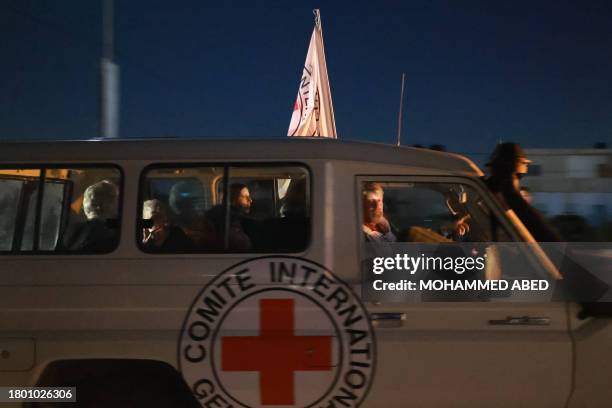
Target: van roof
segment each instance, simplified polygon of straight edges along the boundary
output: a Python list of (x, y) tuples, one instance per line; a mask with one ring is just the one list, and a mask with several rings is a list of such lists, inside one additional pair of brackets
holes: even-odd
[(405, 165), (462, 173), (480, 177), (483, 173), (472, 161), (458, 154), (434, 151), (429, 149), (397, 146), (378, 143), (342, 141), (336, 139), (301, 137), (278, 139), (190, 139), (174, 138), (152, 139), (97, 139), (78, 141), (34, 141), (4, 142), (0, 143), (0, 162), (8, 163), (43, 162), (105, 161), (120, 160), (203, 160), (210, 161), (268, 159), (276, 160), (297, 161), (304, 159), (324, 159), (362, 161), (377, 163)]

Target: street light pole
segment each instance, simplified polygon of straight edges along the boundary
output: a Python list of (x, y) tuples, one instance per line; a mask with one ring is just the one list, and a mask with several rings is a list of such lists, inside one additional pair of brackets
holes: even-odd
[(114, 36), (113, 17), (114, 13), (113, 0), (103, 0), (103, 52), (101, 60), (100, 71), (101, 78), (100, 85), (100, 137), (105, 138), (114, 138), (118, 137), (119, 123), (119, 104), (120, 100), (119, 85), (119, 66), (114, 63)]

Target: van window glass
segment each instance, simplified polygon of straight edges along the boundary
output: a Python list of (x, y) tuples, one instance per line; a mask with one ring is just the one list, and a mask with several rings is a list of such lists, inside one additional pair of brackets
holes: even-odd
[(156, 166), (144, 174), (141, 196), (142, 217), (138, 237), (142, 249), (147, 252), (211, 252), (215, 253), (230, 252), (243, 253), (266, 252), (298, 252), (304, 250), (310, 238), (310, 187), (307, 169), (297, 166), (269, 165), (227, 165), (191, 166)]
[(510, 241), (509, 237), (494, 217), (477, 191), (470, 186), (458, 183), (394, 182), (364, 182), (362, 186), (362, 230), (365, 241), (414, 242), (473, 242)]
[(22, 251), (30, 251), (34, 249), (34, 237), (35, 231), (34, 231), (36, 219), (36, 206), (38, 199), (38, 192), (39, 184), (37, 183), (31, 186), (35, 189), (24, 199), (25, 209), (25, 220), (21, 240), (21, 245), (20, 247)]
[[(118, 169), (107, 167), (86, 167), (82, 168), (51, 168), (37, 169), (0, 169), (0, 207), (2, 211), (0, 217), (0, 251), (21, 252), (39, 251), (47, 253), (52, 252), (102, 253), (111, 251), (117, 246), (119, 235), (119, 190), (122, 180)], [(42, 188), (42, 198), (38, 198)]]
[(64, 198), (66, 193), (66, 184), (54, 181), (46, 181), (45, 184), (42, 205), (39, 241), (39, 249), (47, 251), (55, 249), (59, 238)]
[(23, 183), (15, 180), (0, 180), (0, 250), (6, 251), (12, 249), (13, 238), (16, 222), (17, 212), (19, 205), (19, 199)]
[(33, 220), (26, 221), (28, 211), (23, 210), (32, 207), (39, 183), (40, 171), (35, 169), (0, 169), (0, 251), (10, 251), (15, 248), (19, 249), (23, 242), (26, 247), (31, 246), (32, 239), (31, 234), (24, 239), (23, 238), (24, 231), (23, 224), (30, 224), (28, 230), (32, 231)]

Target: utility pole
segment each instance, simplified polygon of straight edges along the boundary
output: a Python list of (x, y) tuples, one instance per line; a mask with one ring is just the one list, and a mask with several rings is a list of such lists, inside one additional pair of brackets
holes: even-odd
[(400, 98), (399, 109), (398, 121), (397, 142), (397, 146), (401, 146), (401, 133), (402, 127), (403, 105), (404, 94), (405, 80), (405, 74), (404, 72), (402, 73), (401, 86)]
[(100, 138), (117, 138), (119, 127), (119, 107), (120, 103), (119, 80), (119, 66), (114, 63), (114, 26), (113, 17), (114, 13), (113, 0), (103, 0), (103, 54), (101, 59), (100, 70)]

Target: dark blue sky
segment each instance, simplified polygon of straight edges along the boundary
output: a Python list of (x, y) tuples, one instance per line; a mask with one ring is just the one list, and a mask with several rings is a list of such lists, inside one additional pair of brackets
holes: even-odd
[[(312, 8), (321, 8), (328, 67), (340, 138), (391, 142), (395, 140), (401, 71), (407, 73), (404, 143), (441, 144), (460, 152), (490, 152), (498, 139), (517, 141), (528, 147), (591, 147), (596, 141), (612, 142), (612, 3), (608, 1), (571, 2), (555, 1), (483, 1), (291, 2), (123, 1), (115, 0), (116, 58), (121, 68), (121, 137), (144, 137), (167, 135), (191, 137), (285, 137), (313, 25)], [(0, 139), (29, 138), (90, 138), (98, 135), (99, 60), (101, 53), (101, 1), (0, 0)]]

